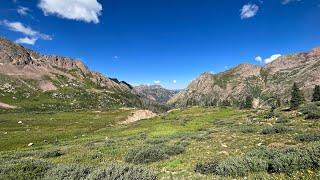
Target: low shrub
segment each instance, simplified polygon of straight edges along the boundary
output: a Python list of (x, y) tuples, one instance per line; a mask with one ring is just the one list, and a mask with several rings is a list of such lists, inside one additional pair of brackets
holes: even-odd
[(320, 134), (300, 134), (302, 135), (298, 135), (294, 138), (298, 141), (305, 142), (317, 141), (320, 141)]
[(167, 142), (168, 142), (168, 138), (161, 137), (159, 138), (150, 139), (146, 140), (146, 143), (151, 144), (161, 144)]
[(138, 164), (148, 163), (150, 162), (154, 162), (169, 158), (169, 156), (171, 156), (183, 153), (186, 150), (183, 146), (175, 144), (176, 145), (170, 145), (170, 146), (162, 144), (158, 144), (160, 145), (150, 146), (145, 146), (130, 150), (127, 154), (125, 160), (127, 162)]
[(196, 172), (203, 174), (216, 174), (216, 170), (219, 164), (219, 162), (215, 160), (214, 161), (206, 162), (207, 163), (202, 163), (200, 162), (196, 164), (195, 171)]
[(287, 123), (290, 121), (286, 118), (281, 116), (279, 117), (278, 118), (275, 122), (278, 123)]
[(190, 142), (186, 140), (182, 140), (184, 141), (180, 141), (176, 143), (175, 144), (175, 145), (185, 147), (191, 144), (190, 143)]
[(303, 149), (297, 148), (291, 148), (282, 150), (262, 148), (254, 150), (242, 156), (234, 158), (230, 158), (223, 160), (219, 162), (215, 160), (207, 163), (198, 163), (195, 168), (195, 171), (204, 174), (211, 174), (225, 176), (244, 176), (251, 172), (257, 172), (280, 173), (290, 173), (294, 171), (303, 170), (313, 168), (320, 168), (320, 144), (318, 143)]
[(263, 129), (262, 129), (261, 133), (264, 134), (272, 134), (285, 133), (289, 131), (291, 131), (291, 129), (285, 126), (274, 126), (270, 127), (267, 127)]
[(112, 164), (106, 168), (100, 169), (98, 169), (94, 171), (90, 174), (89, 175), (87, 179), (90, 180), (99, 180), (103, 179), (112, 180), (122, 179), (124, 180), (128, 179), (139, 180), (155, 180), (156, 178), (155, 174), (154, 173), (139, 166), (127, 165)]
[(108, 180), (127, 179), (155, 180), (156, 178), (153, 172), (150, 171), (139, 166), (130, 165), (124, 164), (123, 165), (119, 164), (113, 164), (109, 165), (105, 168), (95, 168), (90, 166), (84, 165), (70, 164), (72, 165), (60, 165), (48, 171), (43, 179), (48, 180), (67, 180), (71, 179), (90, 180), (99, 180), (104, 179)]
[(253, 133), (257, 130), (253, 127), (251, 126), (242, 126), (241, 128), (240, 126), (240, 131), (243, 133)]
[(52, 158), (62, 156), (64, 153), (60, 150), (53, 150), (45, 152), (44, 151), (41, 155), (41, 158)]
[(249, 172), (256, 172), (263, 171), (267, 169), (267, 162), (261, 159), (254, 157), (240, 157), (238, 158), (231, 158), (223, 161), (219, 163), (220, 164), (216, 167), (216, 171), (215, 174), (223, 176), (244, 176)]
[(111, 164), (104, 168), (96, 168), (92, 166), (76, 164), (64, 165), (54, 165), (46, 161), (29, 159), (22, 159), (18, 160), (12, 160), (5, 163), (0, 163), (0, 179), (10, 180), (14, 180), (21, 179), (21, 180), (28, 179), (61, 180), (77, 179), (84, 180), (98, 180), (102, 179), (111, 180), (125, 179), (148, 180), (155, 180), (156, 178), (153, 172), (139, 166), (124, 164)]
[(320, 107), (316, 105), (318, 104), (313, 103), (309, 104), (301, 108), (300, 111), (303, 115), (304, 113), (304, 118), (307, 119), (320, 119)]
[(16, 160), (2, 164), (0, 166), (0, 179), (6, 179), (10, 180), (21, 179), (38, 179), (42, 178), (45, 174), (52, 166), (52, 164), (46, 161), (35, 160), (29, 159), (26, 159), (22, 160)]
[(165, 159), (169, 158), (168, 157), (168, 156), (163, 148), (160, 147), (162, 146), (152, 146), (154, 147), (148, 146), (144, 146), (146, 147), (142, 147), (135, 149), (130, 150), (127, 154), (125, 158), (125, 161), (128, 162), (138, 164), (153, 162)]
[(264, 114), (264, 118), (266, 119), (270, 119), (276, 116), (275, 115), (275, 114), (273, 110), (271, 110), (269, 111)]
[(49, 180), (60, 180), (79, 179), (86, 179), (88, 176), (93, 170), (94, 169), (90, 166), (80, 165), (76, 164), (73, 164), (69, 165), (60, 165), (48, 171), (44, 179)]
[(172, 156), (176, 155), (181, 154), (185, 151), (185, 147), (181, 145), (177, 144), (173, 144), (175, 145), (165, 146), (164, 147), (166, 154), (170, 155), (168, 156)]

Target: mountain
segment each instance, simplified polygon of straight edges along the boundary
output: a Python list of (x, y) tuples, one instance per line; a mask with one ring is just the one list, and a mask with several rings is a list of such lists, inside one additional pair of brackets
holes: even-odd
[(151, 86), (143, 85), (138, 85), (140, 86), (135, 86), (134, 89), (142, 96), (154, 101), (162, 104), (166, 104), (169, 99), (179, 92), (180, 91), (166, 89), (159, 85), (149, 85)]
[(118, 81), (117, 79), (109, 78), (100, 73), (91, 71), (88, 68), (84, 63), (79, 60), (66, 57), (43, 55), (12, 42), (0, 36), (0, 102), (9, 106), (14, 106), (23, 109), (48, 110), (46, 109), (60, 110), (92, 108), (137, 107), (156, 109), (162, 106), (143, 97), (137, 94), (131, 85), (123, 81)]
[(290, 98), (290, 91), (294, 82), (296, 82), (304, 92), (305, 98), (310, 100), (314, 86), (320, 84), (320, 48), (315, 48), (309, 52), (290, 55), (280, 57), (272, 62), (262, 66), (247, 64), (242, 64), (223, 72), (217, 74), (205, 73), (201, 74), (197, 79), (191, 82), (186, 89), (177, 94), (168, 101), (168, 104), (179, 107), (183, 106), (200, 105), (200, 106), (229, 104), (239, 106), (241, 102), (243, 102), (248, 95), (254, 98), (253, 105), (256, 107), (268, 105), (275, 100), (280, 100), (282, 103), (287, 104)]

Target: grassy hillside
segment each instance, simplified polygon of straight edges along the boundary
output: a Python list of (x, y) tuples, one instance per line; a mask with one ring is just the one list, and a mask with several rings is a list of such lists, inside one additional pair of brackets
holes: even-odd
[[(201, 108), (195, 107), (187, 109), (176, 110), (152, 119), (144, 120), (128, 125), (119, 125), (133, 110), (92, 111), (37, 113), (13, 112), (5, 112), (0, 114), (0, 122), (1, 162), (7, 162), (0, 165), (0, 177), (10, 178), (10, 173), (31, 177), (36, 176), (40, 177), (47, 173), (57, 175), (77, 163), (77, 174), (81, 173), (86, 177), (94, 169), (105, 168), (116, 162), (116, 168), (127, 166), (131, 168), (143, 168), (143, 171), (133, 170), (129, 173), (147, 172), (140, 177), (151, 177), (150, 173), (161, 179), (213, 179), (255, 178), (270, 179), (316, 179), (320, 177), (320, 172), (315, 163), (304, 167), (297, 166), (290, 171), (280, 171), (272, 172), (267, 169), (249, 170), (244, 167), (237, 167), (237, 163), (254, 151), (261, 153), (263, 149), (271, 154), (279, 150), (281, 154), (284, 149), (293, 149), (285, 152), (306, 152), (315, 147), (319, 147), (319, 138), (320, 123), (318, 119), (306, 120), (302, 114), (277, 110), (275, 113), (259, 110), (239, 110), (228, 108)], [(21, 163), (32, 159), (31, 164), (41, 170), (37, 172), (33, 169), (21, 170)], [(219, 162), (218, 167), (225, 166), (224, 174), (212, 170), (211, 162)], [(313, 163), (319, 162), (319, 156), (309, 157)], [(229, 171), (234, 168), (242, 170), (241, 172)], [(75, 177), (70, 171), (66, 176)], [(28, 143), (34, 143), (29, 148)], [(55, 173), (58, 167), (60, 173)], [(306, 158), (305, 154), (300, 156)]]

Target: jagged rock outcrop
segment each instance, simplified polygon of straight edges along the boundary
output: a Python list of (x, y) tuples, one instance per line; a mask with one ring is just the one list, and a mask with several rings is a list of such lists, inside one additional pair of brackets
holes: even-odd
[(0, 36), (0, 73), (21, 78), (42, 80), (44, 76), (45, 77), (55, 78), (56, 75), (62, 75), (67, 77), (70, 79), (84, 80), (86, 78), (90, 79), (94, 83), (102, 87), (112, 89), (112, 88), (127, 89), (132, 89), (127, 84), (117, 82), (106, 77), (100, 73), (95, 72), (91, 72), (85, 64), (79, 60), (74, 59), (66, 57), (58, 56), (54, 56), (42, 55), (38, 53), (31, 50), (27, 49), (4, 38)]
[(136, 90), (138, 94), (153, 101), (163, 104), (167, 103), (168, 100), (176, 94), (179, 92), (176, 90), (172, 90), (166, 89), (159, 85), (149, 85), (151, 86), (144, 85), (134, 86), (135, 92)]
[(248, 64), (242, 64), (236, 67), (221, 73), (215, 74), (205, 73), (201, 75), (195, 80), (189, 84), (187, 88), (176, 95), (169, 100), (168, 103), (175, 106), (210, 105), (220, 105), (226, 103), (234, 105), (238, 105), (244, 100), (246, 96), (251, 96), (254, 98), (255, 106), (258, 107), (264, 106), (275, 99), (279, 99), (283, 103), (287, 103), (290, 98), (290, 90), (294, 82), (298, 83), (301, 88), (305, 93), (306, 99), (310, 99), (312, 91), (315, 85), (320, 84), (320, 48), (316, 48), (307, 53), (301, 53), (292, 55), (282, 56), (270, 63), (264, 66), (260, 66)]

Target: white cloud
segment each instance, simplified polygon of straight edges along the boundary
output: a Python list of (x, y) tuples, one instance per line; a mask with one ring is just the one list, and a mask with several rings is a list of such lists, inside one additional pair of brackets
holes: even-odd
[(242, 7), (240, 17), (241, 15), (241, 19), (245, 19), (253, 17), (256, 15), (259, 9), (259, 6), (255, 4), (249, 4), (251, 3), (247, 4)]
[(6, 20), (2, 20), (4, 21), (0, 21), (0, 25), (2, 25), (8, 28), (9, 30), (21, 33), (26, 36), (26, 37), (16, 40), (17, 43), (22, 43), (29, 44), (33, 45), (39, 39), (48, 40), (52, 40), (52, 38), (50, 35), (44, 34), (34, 30), (31, 28), (22, 24), (21, 22), (10, 22)]
[(34, 38), (25, 37), (24, 38), (20, 38), (15, 41), (17, 43), (21, 44), (25, 44), (34, 45), (35, 43), (38, 39), (33, 37)]
[(264, 61), (266, 64), (271, 62), (275, 60), (280, 57), (281, 57), (281, 54), (275, 54), (271, 56), (270, 57), (265, 59)]
[(23, 33), (25, 35), (32, 36), (36, 36), (37, 33), (38, 35), (38, 32), (33, 30), (29, 27), (25, 26), (20, 22), (10, 22), (6, 20), (5, 20), (3, 21), (2, 22), (3, 26), (4, 25), (11, 30), (17, 32)]
[(96, 0), (40, 0), (38, 7), (43, 11), (45, 15), (56, 15), (59, 17), (73, 20), (84, 21), (88, 23), (92, 22), (95, 23), (99, 23), (99, 18), (97, 17), (101, 15), (102, 7), (102, 5)]
[(21, 15), (26, 16), (30, 10), (29, 8), (21, 6), (20, 5), (17, 9), (17, 12)]
[(302, 0), (282, 0), (282, 4), (285, 5), (286, 5), (293, 2), (298, 2)]
[(177, 80), (175, 80), (171, 81), (175, 84), (177, 83)]
[(156, 84), (160, 84), (162, 82), (158, 80), (155, 80), (154, 83)]
[(256, 58), (255, 56), (255, 61), (262, 62), (262, 57), (261, 56), (257, 56)]

